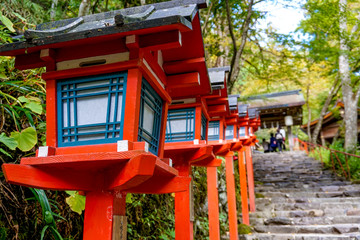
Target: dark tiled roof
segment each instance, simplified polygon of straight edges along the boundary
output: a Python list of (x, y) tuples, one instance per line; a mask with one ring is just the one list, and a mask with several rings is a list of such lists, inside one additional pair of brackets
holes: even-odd
[(257, 95), (248, 97), (247, 99), (250, 100), (258, 99), (271, 98), (283, 96), (292, 95), (302, 95), (301, 90), (301, 89), (296, 90), (286, 91), (273, 93)]
[(87, 38), (145, 29), (180, 23), (191, 29), (191, 22), (199, 8), (207, 7), (207, 0), (176, 0), (166, 2), (158, 3), (96, 14), (75, 18), (46, 23), (37, 25), (35, 30), (27, 30), (24, 34), (26, 40), (8, 44), (0, 45), (0, 52), (4, 52), (44, 45)]
[(293, 107), (302, 106), (305, 102), (303, 95), (301, 91), (302, 90), (293, 90), (295, 91), (290, 91), (274, 93), (260, 95), (254, 96), (247, 98), (247, 101), (249, 105), (249, 108), (256, 108), (260, 110), (276, 108), (291, 107)]

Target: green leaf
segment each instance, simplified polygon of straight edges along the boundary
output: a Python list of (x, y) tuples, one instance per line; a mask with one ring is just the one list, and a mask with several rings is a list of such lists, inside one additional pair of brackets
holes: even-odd
[(7, 152), (1, 148), (0, 147), (0, 152), (11, 158), (13, 157)]
[(0, 20), (11, 32), (15, 32), (15, 29), (13, 28), (13, 24), (10, 19), (5, 16), (0, 12)]
[(23, 130), (24, 131), (18, 132), (16, 131), (12, 132), (10, 136), (16, 140), (18, 144), (18, 146), (17, 146), (20, 150), (25, 152), (30, 150), (34, 147), (37, 142), (37, 134), (35, 129), (31, 127), (29, 127)]
[(77, 191), (64, 191), (71, 196), (75, 196), (77, 193)]
[(23, 21), (26, 22), (26, 19), (19, 14), (15, 12), (13, 12), (13, 14)]
[(18, 145), (17, 141), (13, 138), (12, 137), (8, 137), (4, 134), (6, 133), (1, 133), (0, 136), (0, 142), (6, 145), (9, 149), (14, 150), (15, 150)]
[(41, 99), (37, 97), (29, 96), (30, 97), (25, 97), (28, 99), (33, 102), (41, 103)]
[(29, 102), (30, 103), (26, 103), (24, 106), (24, 107), (29, 109), (34, 112), (34, 113), (41, 114), (43, 110), (42, 105), (36, 102)]
[(25, 98), (27, 97), (21, 96), (17, 99), (21, 102), (29, 103), (30, 102), (29, 99)]
[(132, 200), (132, 196), (129, 192), (126, 196), (126, 203), (132, 204), (130, 203), (134, 202)]
[(55, 239), (56, 240), (63, 240), (62, 236), (60, 234), (57, 229), (53, 226), (51, 226), (50, 229)]
[(50, 225), (45, 225), (42, 230), (41, 232), (41, 236), (40, 240), (43, 240), (45, 235), (45, 233), (47, 229), (49, 226)]
[(71, 210), (81, 215), (83, 210), (85, 209), (85, 203), (86, 197), (78, 194), (78, 192), (70, 191), (66, 191), (70, 196), (66, 198), (66, 203), (70, 206)]
[(0, 72), (0, 79), (8, 79), (8, 78), (5, 74)]

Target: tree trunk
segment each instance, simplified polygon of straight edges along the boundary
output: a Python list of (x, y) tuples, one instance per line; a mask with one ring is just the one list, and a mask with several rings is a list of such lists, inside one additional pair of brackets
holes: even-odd
[(105, 11), (108, 11), (108, 6), (109, 0), (106, 0), (105, 5)]
[(79, 11), (78, 15), (79, 17), (82, 16), (88, 15), (90, 10), (91, 4), (91, 0), (82, 0), (79, 7)]
[(339, 70), (342, 88), (344, 107), (345, 139), (345, 146), (346, 151), (353, 152), (356, 150), (357, 140), (357, 109), (358, 95), (356, 92), (354, 95), (351, 83), (350, 71), (349, 58), (349, 47), (346, 40), (347, 30), (347, 21), (346, 14), (347, 0), (339, 0), (340, 18), (340, 43), (339, 66)]
[(231, 61), (230, 72), (228, 78), (228, 91), (231, 95), (232, 90), (240, 72), (240, 65), (241, 59), (245, 45), (247, 40), (248, 32), (251, 21), (253, 10), (252, 8), (254, 4), (254, 0), (250, 0), (249, 2), (247, 14), (246, 18), (242, 26), (241, 42), (239, 48), (237, 48), (232, 28), (232, 25), (230, 15), (230, 7), (227, 6), (227, 13), (228, 25), (230, 33), (232, 37), (234, 51), (233, 56)]
[(56, 10), (58, 2), (58, 0), (52, 0), (51, 8), (50, 13), (50, 18), (53, 22), (55, 20), (56, 14)]
[(339, 81), (339, 80), (338, 76), (334, 82), (334, 83), (329, 92), (329, 94), (323, 106), (321, 111), (320, 116), (314, 130), (312, 134), (312, 143), (316, 144), (322, 124), (324, 116), (325, 116), (331, 101), (333, 97), (338, 91), (341, 85), (337, 85)]
[(309, 106), (309, 100), (310, 88), (310, 84), (308, 84), (307, 87), (306, 103), (306, 104), (308, 111), (307, 129), (307, 131), (309, 142), (311, 139), (311, 132), (310, 128), (311, 118), (311, 110)]

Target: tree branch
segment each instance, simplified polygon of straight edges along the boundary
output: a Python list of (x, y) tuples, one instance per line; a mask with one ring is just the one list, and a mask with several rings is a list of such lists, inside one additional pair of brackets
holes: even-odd
[(204, 36), (206, 28), (211, 14), (211, 11), (213, 7), (213, 3), (212, 1), (208, 9), (205, 19), (202, 29), (202, 33)]
[(246, 43), (248, 30), (251, 22), (251, 18), (253, 11), (252, 6), (253, 8), (254, 1), (250, 0), (249, 4), (246, 18), (242, 26), (241, 42), (240, 46), (238, 50), (233, 57), (234, 61), (231, 66), (231, 68), (228, 79), (229, 93), (231, 93), (232, 89), (240, 71), (240, 62), (243, 52)]
[(317, 123), (313, 132), (311, 141), (315, 144), (319, 135), (321, 128), (324, 116), (325, 116), (329, 106), (332, 99), (337, 93), (339, 90), (341, 86), (341, 84), (339, 84), (340, 80), (339, 76), (338, 78), (337, 76), (336, 79), (334, 82), (334, 83), (329, 92), (329, 94), (323, 106)]
[(229, 3), (229, 0), (227, 0), (225, 1), (226, 5), (226, 12), (228, 24), (229, 32), (231, 36), (233, 48), (234, 48), (234, 52), (237, 52), (237, 48), (235, 36), (233, 30), (232, 22), (231, 19), (231, 15)]

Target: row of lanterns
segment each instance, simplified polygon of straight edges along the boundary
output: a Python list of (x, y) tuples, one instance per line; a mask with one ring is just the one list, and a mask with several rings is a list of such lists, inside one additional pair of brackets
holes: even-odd
[(44, 189), (75, 190), (84, 192), (86, 199), (83, 240), (102, 239), (107, 240), (126, 239), (126, 193), (162, 194), (175, 192), (175, 239), (193, 240), (193, 211), (191, 166), (207, 167), (210, 239), (220, 239), (217, 169), (223, 162), (215, 156), (223, 156), (225, 160), (229, 219), (230, 239), (237, 239), (237, 216), (233, 160), (237, 152), (239, 163), (243, 223), (249, 224), (248, 199), (251, 211), (255, 211), (254, 189), (251, 148), (257, 140), (254, 134), (260, 124), (259, 116), (254, 112), (248, 112), (246, 104), (238, 107), (238, 95), (227, 96), (226, 78), (229, 68), (206, 69), (198, 9), (206, 6), (206, 1), (198, 0), (190, 1), (186, 4), (182, 1), (165, 2), (137, 8), (92, 15), (87, 17), (60, 21), (38, 26), (37, 30), (30, 30), (25, 34), (27, 41), (0, 46), (0, 55), (16, 56), (16, 68), (23, 69), (46, 66), (47, 71), (41, 76), (46, 80), (47, 126), (47, 146), (38, 148), (36, 157), (23, 158), (20, 164), (3, 164), (2, 168), (9, 183)]

